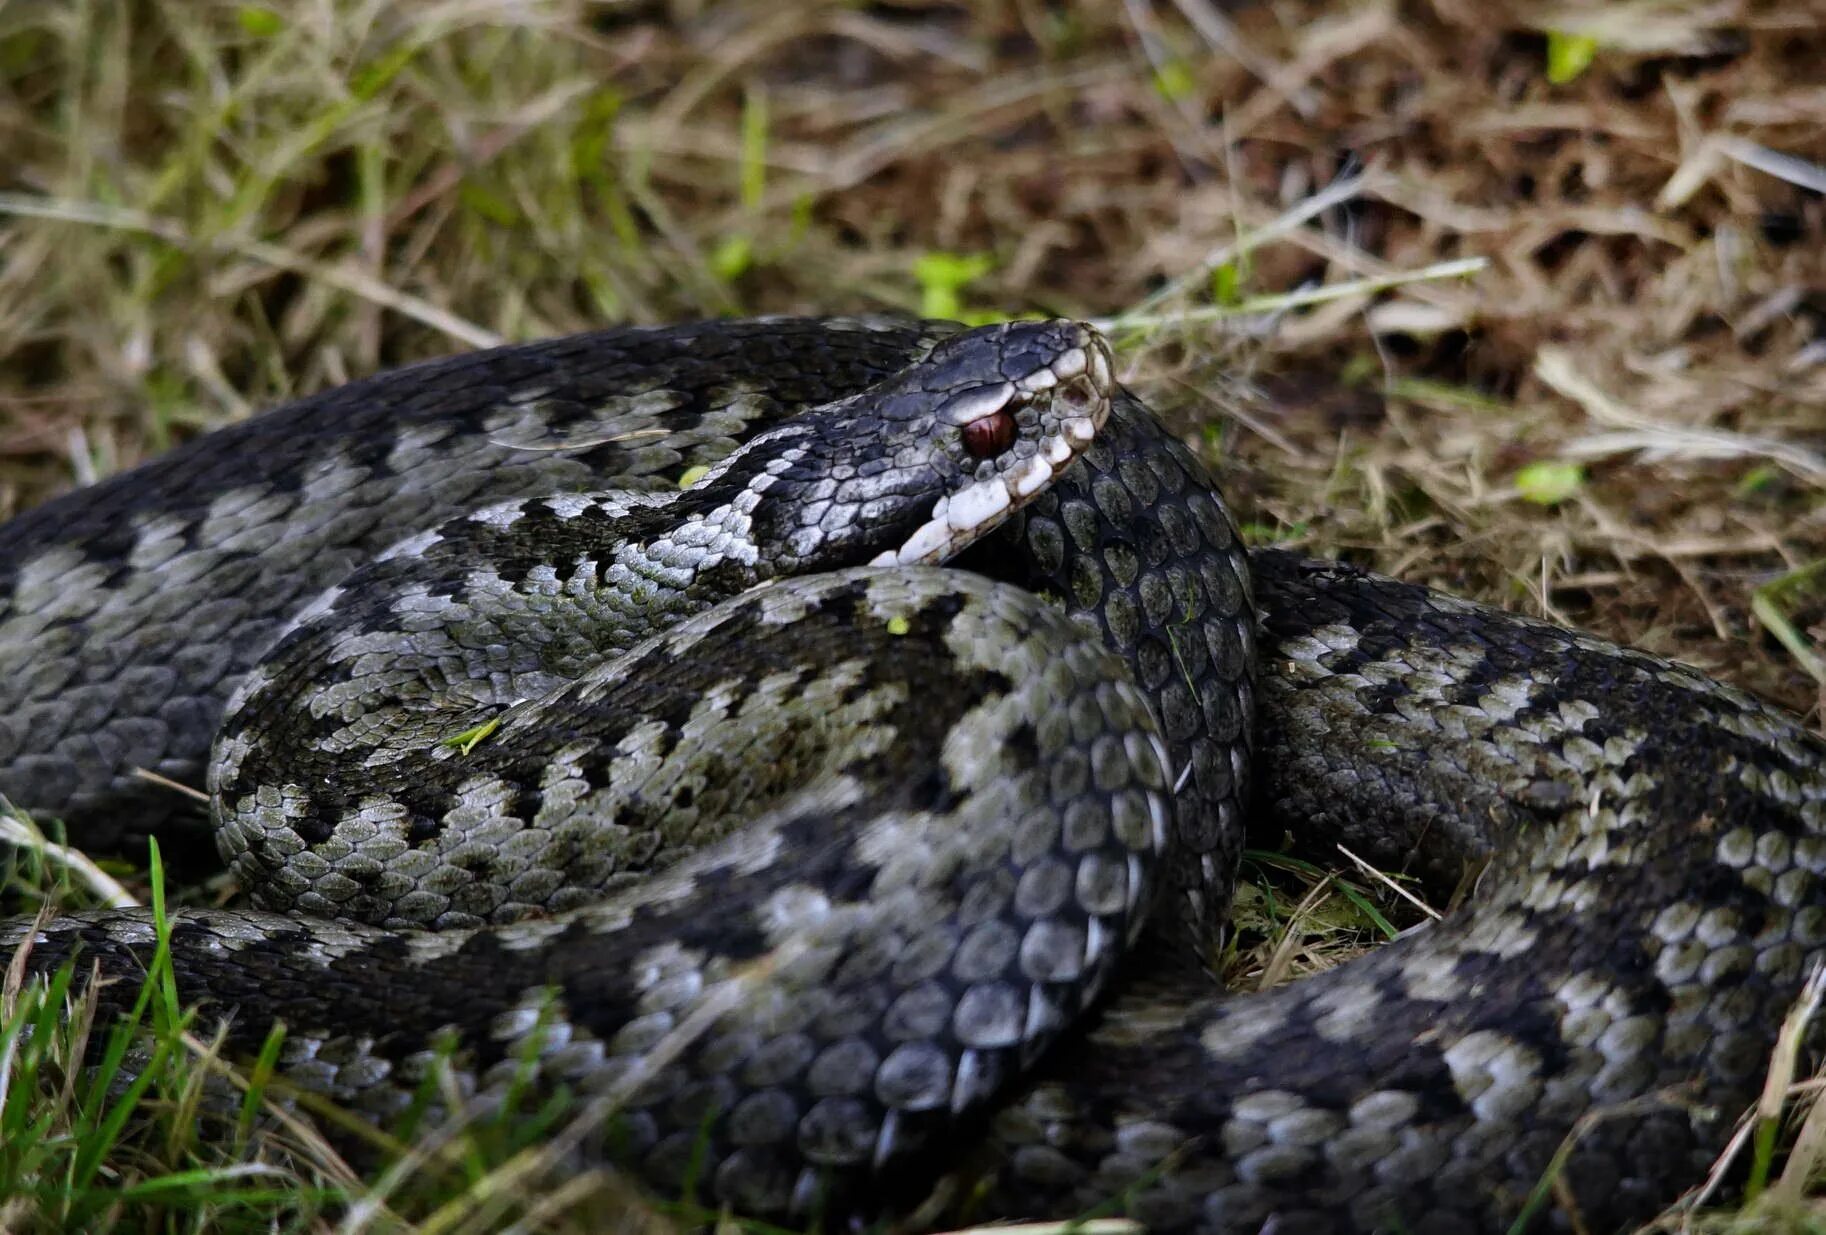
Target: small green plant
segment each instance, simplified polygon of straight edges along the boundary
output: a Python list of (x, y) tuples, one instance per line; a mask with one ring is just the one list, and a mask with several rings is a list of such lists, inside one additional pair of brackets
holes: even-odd
[(925, 317), (963, 321), (974, 326), (1001, 319), (997, 314), (973, 314), (965, 309), (961, 293), (968, 286), (994, 268), (994, 260), (985, 254), (957, 254), (931, 251), (916, 260), (913, 273), (921, 289), (920, 312)]
[(1579, 464), (1555, 460), (1544, 460), (1526, 465), (1517, 471), (1514, 478), (1515, 488), (1523, 499), (1534, 504), (1549, 506), (1557, 505), (1577, 495), (1583, 487), (1586, 479), (1585, 469)]
[(1555, 85), (1563, 85), (1577, 78), (1593, 63), (1599, 46), (1597, 39), (1593, 36), (1554, 30), (1547, 33), (1546, 71), (1549, 82)]

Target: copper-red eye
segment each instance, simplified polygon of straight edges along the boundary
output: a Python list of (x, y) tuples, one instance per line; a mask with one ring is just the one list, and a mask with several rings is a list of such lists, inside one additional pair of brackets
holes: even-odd
[(1013, 444), (1016, 434), (1016, 425), (1013, 416), (1005, 411), (998, 411), (968, 423), (962, 429), (963, 444), (967, 452), (974, 458), (985, 460), (999, 456)]

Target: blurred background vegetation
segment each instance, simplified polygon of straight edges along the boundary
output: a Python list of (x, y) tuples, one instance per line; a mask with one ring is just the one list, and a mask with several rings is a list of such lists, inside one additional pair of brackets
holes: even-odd
[[(893, 311), (981, 320), (1028, 312), (1093, 317), (1117, 332), (1127, 380), (1206, 454), (1252, 536), (1352, 560), (1678, 656), (1819, 719), (1826, 673), (1826, 4), (1715, 0), (1493, 5), (1486, 0), (1013, 0), (772, 2), (523, 0), (0, 0), (0, 517), (294, 395), (429, 355), (600, 326), (740, 314)], [(1238, 971), (1262, 981), (1326, 959), (1333, 934), (1368, 933), (1354, 900), (1298, 938), (1270, 931)], [(163, 1229), (173, 1211), (114, 1206), (95, 1213)], [(317, 1211), (298, 1194), (292, 1221), (310, 1229)]]

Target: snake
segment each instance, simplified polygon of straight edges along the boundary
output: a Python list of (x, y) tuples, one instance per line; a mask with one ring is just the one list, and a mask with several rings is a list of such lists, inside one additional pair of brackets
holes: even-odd
[[(974, 1220), (1124, 1213), (1154, 1232), (1628, 1230), (1703, 1178), (1759, 1091), (1783, 1022), (1826, 953), (1826, 742), (1794, 716), (1671, 660), (1350, 566), (1243, 543), (1204, 463), (1115, 378), (1108, 343), (1083, 323), (776, 318), (613, 329), (456, 355), (329, 389), (213, 432), (0, 524), (0, 792), (98, 852), (160, 841), (174, 871), (226, 858), (253, 906), (171, 909), (162, 934), (177, 992), (247, 1057), (284, 1026), (274, 1065), (286, 1082), (382, 1124), (425, 1099), (446, 1119), (495, 1110), (526, 1091), (584, 1103), (573, 1153), (632, 1170), (654, 1194), (815, 1230), (952, 1215)], [(1471, 885), (1466, 905), (1350, 962), (1266, 992), (1223, 994), (1203, 970), (1247, 837), (1290, 833), (1317, 851), (1337, 843), (1432, 890)], [(0, 947), (35, 981), (69, 964), (106, 1013), (126, 1010), (162, 936), (147, 910), (104, 909), (0, 922)], [(170, 782), (209, 785), (212, 828)]]

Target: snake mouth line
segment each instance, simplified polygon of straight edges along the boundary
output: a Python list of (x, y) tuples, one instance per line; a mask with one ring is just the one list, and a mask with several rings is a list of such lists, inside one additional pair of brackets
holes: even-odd
[(1087, 448), (1110, 414), (1114, 391), (1113, 362), (1106, 342), (1093, 329), (1082, 327), (1081, 343), (1062, 352), (1053, 362), (1016, 380), (974, 389), (956, 397), (942, 413), (947, 423), (960, 427), (1046, 398), (1057, 427), (1040, 439), (1033, 454), (1007, 470), (964, 486), (936, 501), (931, 515), (896, 548), (882, 551), (869, 563), (876, 566), (932, 564), (944, 561), (989, 532), (1040, 494)]

